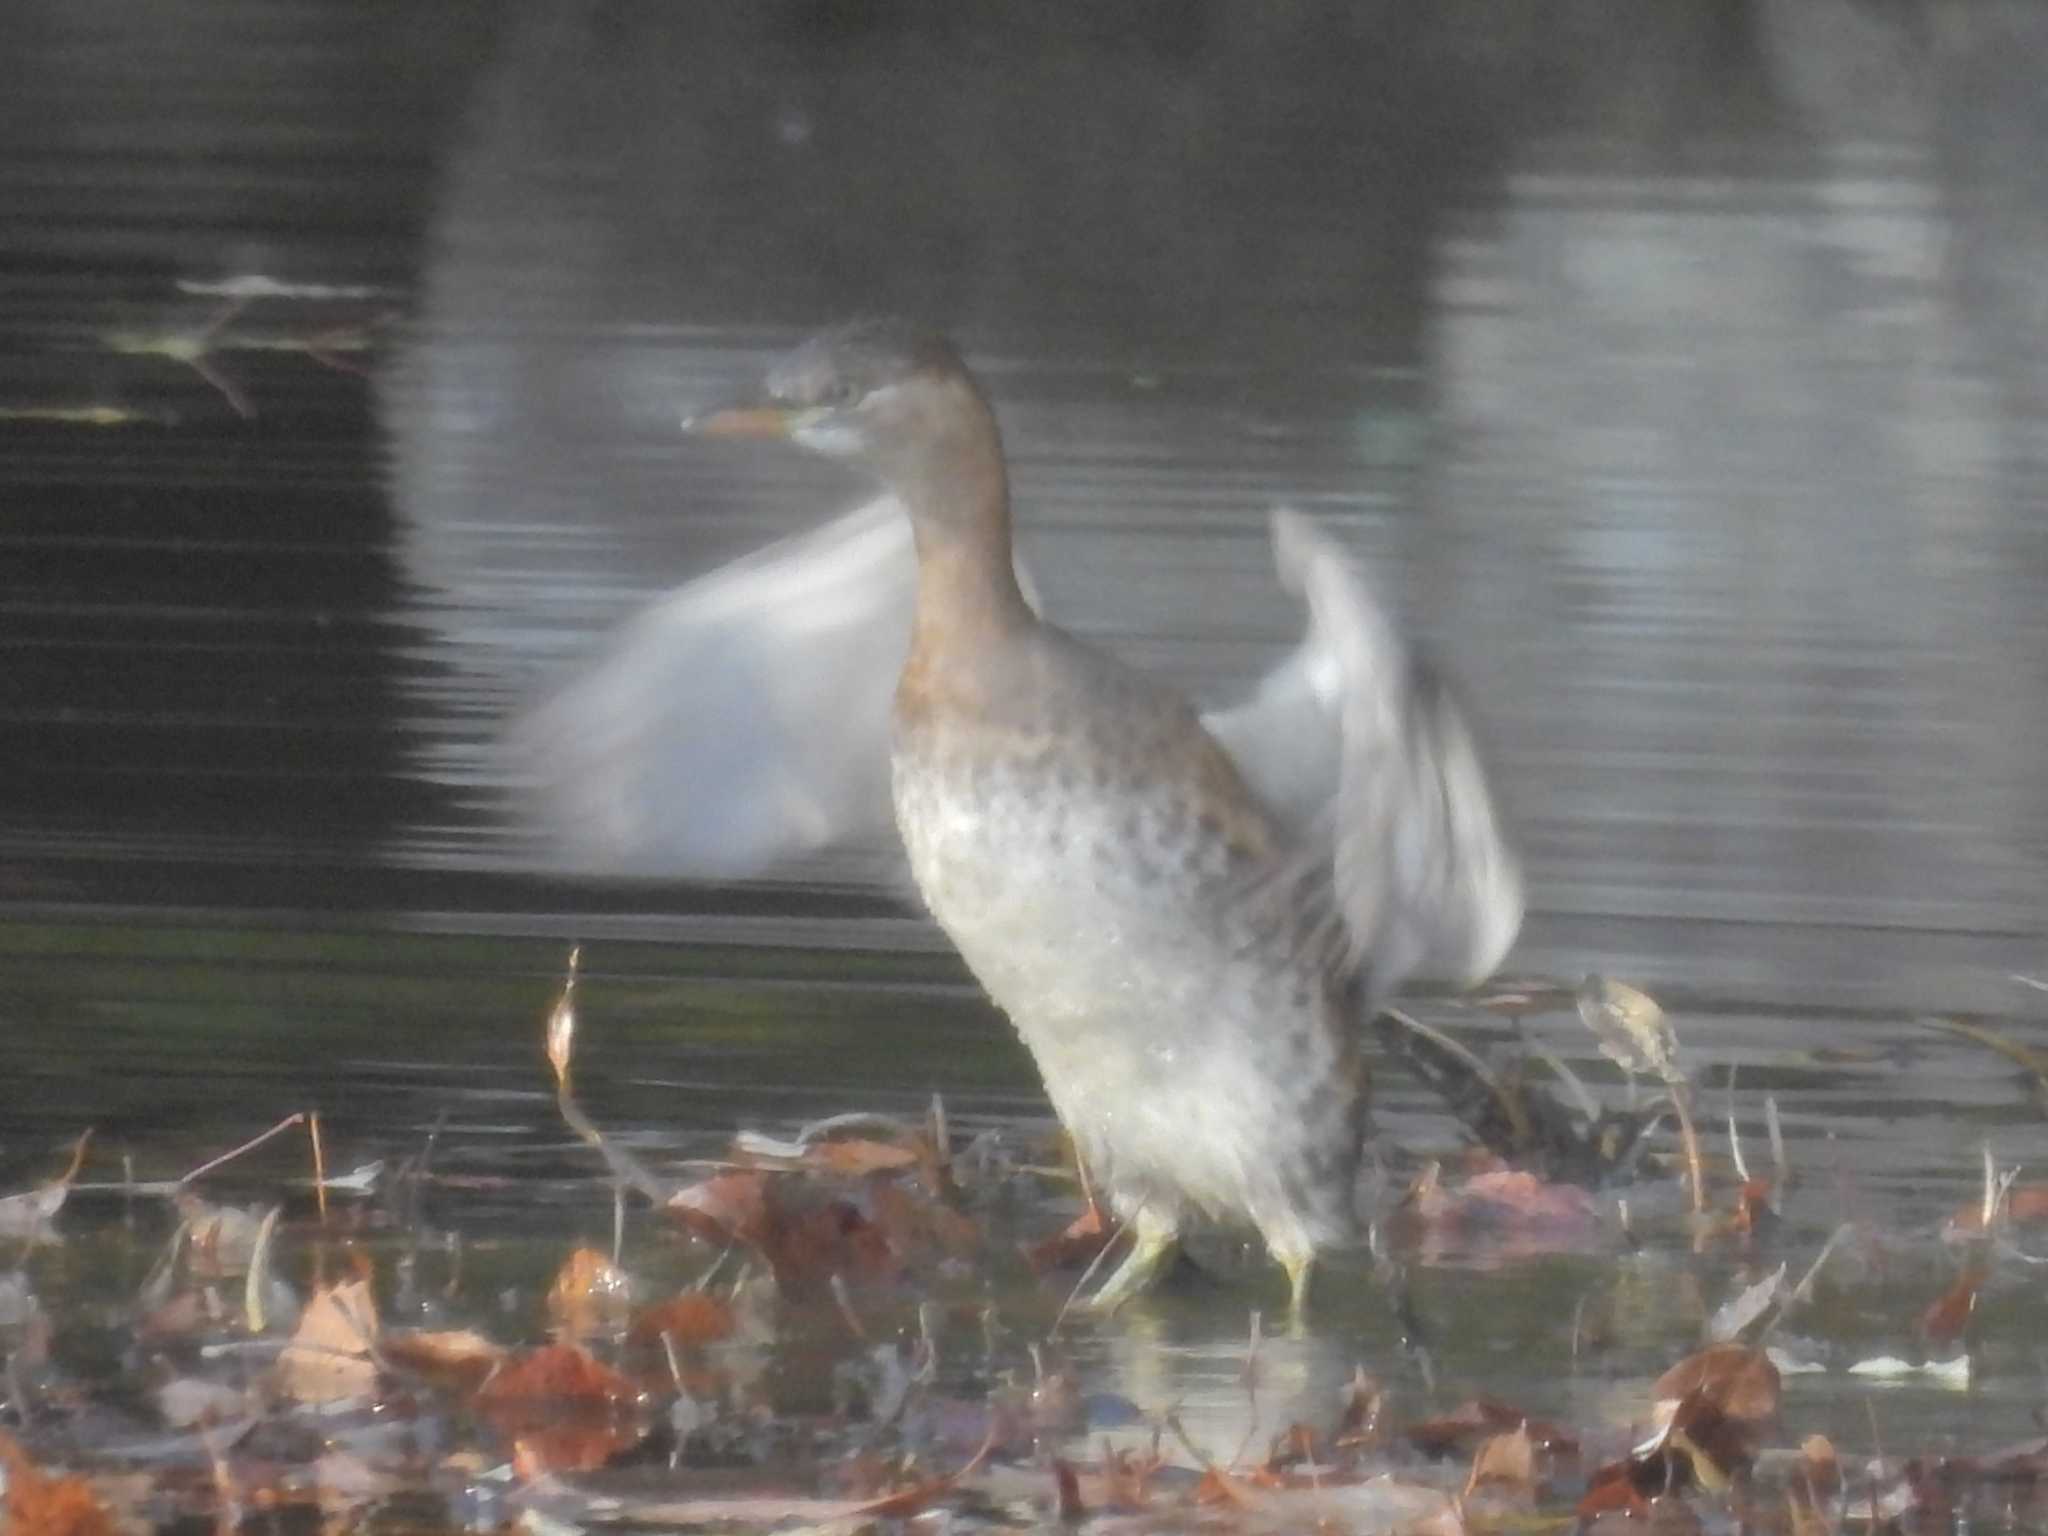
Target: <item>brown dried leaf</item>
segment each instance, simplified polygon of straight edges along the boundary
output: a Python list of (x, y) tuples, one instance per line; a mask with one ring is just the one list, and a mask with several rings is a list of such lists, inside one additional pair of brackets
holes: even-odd
[(515, 1442), (515, 1464), (529, 1476), (544, 1471), (589, 1470), (639, 1443), (646, 1431), (638, 1415), (639, 1393), (629, 1380), (597, 1361), (578, 1346), (559, 1344), (543, 1347), (504, 1367), (478, 1390), (472, 1402), (486, 1420)]
[(1073, 1466), (1055, 1456), (1052, 1465), (1055, 1483), (1054, 1513), (1057, 1520), (1063, 1523), (1076, 1523), (1087, 1515), (1087, 1507), (1083, 1500), (1079, 1482)]
[(560, 1269), (547, 1297), (547, 1311), (558, 1329), (570, 1338), (583, 1338), (622, 1326), (631, 1300), (631, 1280), (600, 1251), (585, 1246), (574, 1251)]
[(1824, 1435), (1812, 1434), (1800, 1444), (1802, 1480), (1812, 1492), (1823, 1499), (1832, 1498), (1842, 1487), (1842, 1478), (1837, 1454), (1830, 1440)]
[(612, 1407), (637, 1403), (639, 1394), (630, 1380), (595, 1359), (585, 1350), (574, 1345), (558, 1344), (540, 1347), (504, 1367), (477, 1391), (474, 1401), (484, 1411), (515, 1404)]
[(4, 1488), (5, 1536), (119, 1536), (117, 1525), (86, 1480), (75, 1476), (54, 1476), (41, 1470), (12, 1438), (0, 1432), (0, 1488)]
[(770, 1200), (771, 1174), (752, 1170), (720, 1173), (673, 1193), (666, 1208), (691, 1231), (717, 1244), (737, 1243), (761, 1250), (773, 1240)]
[(1832, 1536), (1835, 1523), (1828, 1510), (1843, 1485), (1835, 1449), (1826, 1437), (1816, 1434), (1808, 1437), (1801, 1445), (1800, 1461), (1786, 1488), (1788, 1519), (1791, 1536)]
[(669, 1211), (694, 1233), (721, 1244), (739, 1243), (753, 1250), (772, 1268), (779, 1287), (793, 1295), (825, 1289), (834, 1276), (860, 1283), (894, 1278), (901, 1272), (901, 1256), (893, 1247), (886, 1232), (851, 1202), (798, 1177), (750, 1170), (720, 1174), (675, 1193), (668, 1202)]
[(717, 1342), (732, 1336), (738, 1327), (736, 1313), (728, 1302), (702, 1291), (686, 1291), (643, 1310), (633, 1321), (629, 1336), (636, 1341), (651, 1341), (665, 1337), (682, 1347), (697, 1346)]
[(1581, 1251), (1600, 1227), (1599, 1206), (1590, 1192), (1579, 1186), (1548, 1182), (1525, 1170), (1495, 1169), (1473, 1175), (1455, 1188), (1444, 1185), (1434, 1165), (1418, 1178), (1394, 1214), (1392, 1233), (1403, 1246), (1412, 1245), (1422, 1262), (1438, 1262), (1452, 1255), (1498, 1259), (1565, 1251)]
[(893, 1180), (877, 1179), (868, 1190), (873, 1219), (896, 1256), (907, 1260), (970, 1259), (980, 1251), (983, 1233), (974, 1218), (927, 1193), (925, 1189)]
[(857, 1284), (897, 1278), (902, 1265), (885, 1232), (852, 1203), (835, 1198), (782, 1211), (769, 1245), (763, 1250), (782, 1289), (796, 1295), (826, 1286), (835, 1276)]
[(1354, 1376), (1345, 1389), (1344, 1402), (1337, 1427), (1333, 1435), (1333, 1444), (1339, 1447), (1368, 1447), (1377, 1443), (1380, 1437), (1385, 1399), (1385, 1389), (1360, 1366), (1355, 1369)]
[(178, 1292), (141, 1315), (136, 1324), (137, 1336), (146, 1341), (156, 1341), (189, 1336), (219, 1320), (216, 1309), (209, 1306), (208, 1293), (195, 1288), (189, 1288)]
[(1592, 1521), (1602, 1516), (1618, 1514), (1634, 1517), (1648, 1515), (1648, 1500), (1637, 1484), (1638, 1464), (1631, 1460), (1608, 1463), (1595, 1470), (1588, 1480), (1587, 1486), (1576, 1506), (1575, 1513), (1581, 1521)]
[(805, 1163), (819, 1172), (841, 1176), (855, 1177), (916, 1167), (921, 1162), (918, 1147), (859, 1138), (814, 1141), (805, 1151)]
[(1475, 1456), (1465, 1489), (1467, 1497), (1484, 1486), (1533, 1500), (1536, 1482), (1535, 1446), (1526, 1428), (1518, 1426), (1513, 1432), (1492, 1437), (1482, 1442)]
[(367, 1282), (358, 1278), (317, 1291), (304, 1310), (292, 1340), (278, 1359), (278, 1381), (283, 1391), (303, 1402), (321, 1403), (368, 1395), (376, 1386), (378, 1368), (371, 1354), (378, 1340), (378, 1322), (374, 1300)]
[(1987, 1277), (1987, 1270), (1980, 1264), (1973, 1264), (1964, 1269), (1949, 1288), (1923, 1311), (1916, 1325), (1916, 1331), (1927, 1344), (1940, 1346), (1952, 1343), (1960, 1337), (1973, 1314), (1979, 1290)]
[(1098, 1204), (1091, 1200), (1083, 1211), (1060, 1232), (1026, 1249), (1024, 1256), (1033, 1273), (1041, 1274), (1056, 1268), (1083, 1267), (1095, 1260), (1107, 1244), (1116, 1236), (1117, 1228)]
[[(1739, 1424), (1760, 1425), (1777, 1417), (1781, 1386), (1778, 1370), (1763, 1352), (1734, 1342), (1708, 1346), (1672, 1366), (1653, 1384), (1652, 1393), (1658, 1403), (1691, 1400), (1711, 1406), (1722, 1415)], [(1686, 1421), (1681, 1417), (1677, 1421), (1682, 1428)]]
[(1555, 1454), (1574, 1455), (1579, 1447), (1576, 1438), (1556, 1424), (1530, 1416), (1502, 1400), (1481, 1394), (1461, 1404), (1448, 1414), (1409, 1426), (1404, 1434), (1425, 1456), (1442, 1457), (1463, 1453), (1488, 1437), (1525, 1429), (1535, 1446)]
[(1218, 1465), (1211, 1463), (1205, 1470), (1194, 1491), (1193, 1497), (1196, 1504), (1208, 1506), (1225, 1505), (1240, 1509), (1250, 1508), (1255, 1502), (1254, 1491), (1240, 1479), (1235, 1478)]
[(1467, 1400), (1449, 1413), (1410, 1425), (1404, 1432), (1411, 1443), (1426, 1456), (1443, 1457), (1462, 1453), (1487, 1438), (1520, 1427), (1526, 1417), (1511, 1406), (1491, 1397), (1481, 1396)]
[[(2036, 1182), (2012, 1185), (2000, 1208), (2000, 1219), (2017, 1225), (2029, 1225), (2048, 1221), (2048, 1183)], [(1982, 1201), (1975, 1200), (1953, 1213), (1947, 1224), (1950, 1232), (1958, 1237), (1980, 1233), (1984, 1227)]]
[(506, 1359), (507, 1349), (473, 1330), (434, 1331), (409, 1330), (385, 1334), (381, 1341), (381, 1352), (391, 1364), (410, 1370), (427, 1379), (466, 1392), (475, 1390)]

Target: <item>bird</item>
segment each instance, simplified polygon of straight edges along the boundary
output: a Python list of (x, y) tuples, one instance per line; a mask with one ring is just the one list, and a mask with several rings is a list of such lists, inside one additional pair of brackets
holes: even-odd
[[(1311, 614), (1305, 643), (1239, 708), (1202, 715), (1174, 689), (1046, 620), (1015, 564), (1005, 454), (992, 402), (949, 339), (913, 321), (879, 317), (823, 330), (773, 365), (753, 398), (683, 419), (700, 438), (775, 438), (861, 468), (884, 494), (823, 534), (780, 548), (659, 605), (595, 666), (528, 716), (520, 736), (554, 785), (634, 780), (632, 796), (595, 791), (608, 807), (674, 799), (640, 791), (667, 778), (644, 762), (679, 733), (661, 726), (607, 763), (590, 748), (622, 701), (701, 674), (706, 655), (809, 654), (817, 678), (873, 669), (878, 654), (902, 658), (888, 708), (860, 701), (821, 724), (826, 779), (887, 762), (888, 804), (916, 893), (1021, 1039), (1093, 1185), (1132, 1237), (1127, 1255), (1085, 1304), (1106, 1313), (1153, 1287), (1197, 1222), (1252, 1229), (1283, 1270), (1299, 1317), (1318, 1256), (1362, 1237), (1359, 1185), (1372, 1093), (1364, 1026), (1376, 1007), (1418, 970), (1472, 983), (1499, 965), (1523, 916), (1522, 874), (1462, 710), (1327, 534), (1290, 508), (1273, 513), (1276, 562)], [(803, 778), (709, 767), (740, 798), (744, 848), (690, 840), (688, 854), (723, 871), (845, 834), (860, 819), (844, 789), (801, 793)], [(786, 619), (806, 601), (825, 606), (824, 643), (798, 643)], [(605, 836), (626, 843), (642, 820), (671, 831), (666, 814), (605, 821)], [(778, 743), (780, 723), (748, 738)]]

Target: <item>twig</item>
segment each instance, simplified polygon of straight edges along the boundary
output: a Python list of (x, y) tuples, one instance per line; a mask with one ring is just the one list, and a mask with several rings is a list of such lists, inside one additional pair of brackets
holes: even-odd
[(321, 1225), (325, 1227), (328, 1217), (325, 1165), (319, 1115), (317, 1110), (309, 1114), (308, 1121), (313, 1159), (317, 1209)]
[(179, 1186), (189, 1185), (198, 1179), (302, 1122), (306, 1118), (304, 1112), (295, 1112), (259, 1135), (183, 1175), (178, 1181)]

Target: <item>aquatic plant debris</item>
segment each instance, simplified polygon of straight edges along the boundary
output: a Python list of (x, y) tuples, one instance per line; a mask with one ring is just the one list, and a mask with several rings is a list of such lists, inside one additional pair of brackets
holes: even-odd
[[(1254, 1323), (1219, 1376), (1239, 1400), (1231, 1428), (1148, 1373), (1105, 1374), (1193, 1305), (1272, 1306), (1227, 1248), (1131, 1318), (1059, 1326), (1064, 1300), (1115, 1229), (1037, 1126), (963, 1129), (941, 1103), (921, 1118), (854, 1110), (795, 1126), (743, 1126), (699, 1160), (656, 1157), (606, 1125), (609, 1079), (572, 1075), (579, 1029), (599, 1028), (578, 955), (564, 979), (548, 1038), (561, 1156), (590, 1168), (567, 1212), (589, 1233), (612, 1229), (612, 1190), (630, 1200), (611, 1245), (568, 1239), (537, 1258), (514, 1294), (480, 1256), (503, 1235), (465, 1211), (481, 1187), (392, 1147), (359, 1147), (332, 1105), (322, 1117), (324, 1143), (380, 1178), (323, 1179), (288, 1130), (297, 1114), (180, 1178), (84, 1182), (107, 1149), (80, 1136), (51, 1181), (8, 1194), (0, 1209), (26, 1213), (0, 1287), (0, 1533), (39, 1536), (317, 1523), (322, 1530), (875, 1529), (1005, 1530), (1057, 1521), (1093, 1533), (1340, 1531), (1457, 1534), (1616, 1524), (1822, 1536), (1865, 1525), (2033, 1529), (2048, 1501), (2048, 1453), (2040, 1442), (1971, 1444), (1963, 1419), (1939, 1447), (1881, 1443), (1839, 1451), (1842, 1410), (1884, 1426), (1904, 1394), (1969, 1401), (1986, 1310), (2023, 1305), (2036, 1282), (2010, 1238), (2048, 1213), (2048, 1199), (1986, 1156), (1981, 1197), (1939, 1230), (1886, 1230), (1874, 1201), (1776, 1153), (1772, 1173), (1720, 1180), (1709, 1226), (1688, 1222), (1667, 1159), (1638, 1160), (1626, 1227), (1609, 1193), (1507, 1162), (1493, 1149), (1383, 1146), (1374, 1264), (1325, 1287), (1330, 1310), (1285, 1339)], [(1554, 1384), (1520, 1372), (1510, 1393), (1469, 1377), (1476, 1353), (1432, 1342), (1444, 1276), (1493, 1271), (1508, 1285), (1562, 1265), (1576, 1277), (1578, 1354)], [(87, 1243), (129, 1276), (111, 1302), (69, 1258)], [(1793, 1330), (1852, 1313), (1859, 1331), (1840, 1341)], [(1437, 1377), (1436, 1356), (1463, 1361), (1461, 1379)], [(1495, 1063), (1497, 1092), (1523, 1092)]]

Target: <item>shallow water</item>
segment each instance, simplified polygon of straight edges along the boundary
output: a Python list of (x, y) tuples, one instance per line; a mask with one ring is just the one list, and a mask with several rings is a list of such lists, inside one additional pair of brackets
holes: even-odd
[[(481, 1181), (463, 1220), (532, 1239), (531, 1286), (565, 1235), (611, 1219), (599, 1168), (559, 1122), (536, 1042), (569, 941), (587, 943), (585, 1091), (605, 1124), (675, 1159), (846, 1108), (916, 1114), (937, 1090), (960, 1125), (1026, 1127), (1044, 1114), (1027, 1062), (929, 929), (830, 859), (728, 889), (569, 881), (501, 814), (488, 745), (505, 713), (642, 599), (865, 493), (814, 463), (681, 441), (673, 417), (745, 384), (772, 346), (840, 313), (911, 308), (954, 327), (991, 384), (1014, 460), (1022, 543), (1051, 613), (1214, 702), (1282, 653), (1298, 621), (1269, 573), (1263, 511), (1288, 500), (1336, 527), (1445, 659), (1482, 722), (1529, 860), (1533, 910), (1510, 972), (1624, 975), (1664, 998), (1711, 1093), (1732, 1070), (1753, 1158), (1768, 1091), (1805, 1189), (1781, 1252), (1798, 1269), (1845, 1210), (1902, 1247), (1896, 1305), (1835, 1323), (1843, 1338), (1894, 1349), (1943, 1273), (1937, 1221), (1974, 1190), (1984, 1142), (2007, 1164), (2039, 1155), (2040, 1109), (2005, 1061), (1917, 1022), (1958, 1011), (2038, 1043), (2048, 887), (2048, 533), (2043, 522), (2043, 188), (2023, 59), (2039, 28), (2019, 6), (1908, 26), (1903, 8), (1754, 6), (1739, 37), (1704, 4), (1646, 22), (1583, 4), (1514, 36), (1485, 22), (1214, 6), (1074, 36), (1020, 8), (975, 30), (781, 5), (720, 17), (627, 5), (509, 16), (484, 5), (336, 21), (319, 6), (17, 6), (0, 75), (11, 118), (0, 360), (0, 721), (0, 1155), (22, 1184), (84, 1123), (160, 1177), (317, 1103), (346, 1162), (403, 1155), (439, 1124), (438, 1158)], [(1504, 1270), (1431, 1268), (1417, 1287), (1438, 1379), (1478, 1381), (1556, 1412), (1682, 1348), (1672, 1319), (1574, 1375), (1564, 1319), (1611, 1271), (1567, 1257)], [(1244, 1276), (1081, 1345), (1114, 1391), (1233, 1410), (1244, 1313), (1273, 1290)], [(1925, 1386), (1895, 1391), (1896, 1423), (1983, 1444), (2023, 1432), (2039, 1363), (2020, 1275), (1987, 1297), (1967, 1419)], [(1341, 1284), (1303, 1378), (1402, 1355), (1386, 1308)], [(1380, 1112), (1390, 1138), (1446, 1150), (1450, 1127), (1391, 1073)], [(226, 313), (208, 284), (255, 272), (297, 286)], [(1575, 1020), (1533, 1026), (1596, 1076)], [(1503, 1028), (1434, 1004), (1430, 1015), (1485, 1040)], [(1730, 1276), (1658, 1249), (1708, 1290)], [(1877, 1052), (1865, 1065), (1813, 1060), (1828, 1045)]]

